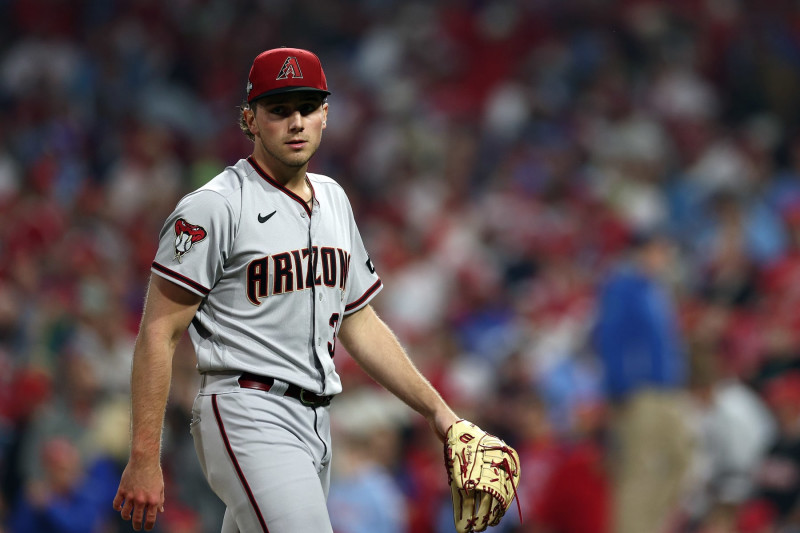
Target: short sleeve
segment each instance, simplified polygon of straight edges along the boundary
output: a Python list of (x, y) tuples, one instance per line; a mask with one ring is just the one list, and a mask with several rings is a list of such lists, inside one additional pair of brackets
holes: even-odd
[(351, 238), (352, 246), (348, 285), (345, 297), (345, 314), (349, 314), (363, 308), (382, 288), (382, 283), (370, 258), (351, 213)]
[(166, 221), (160, 233), (158, 250), (151, 271), (201, 296), (206, 296), (221, 277), (223, 273), (223, 267), (233, 245), (237, 215), (234, 208), (228, 200), (217, 192), (208, 190), (199, 190), (183, 198)]

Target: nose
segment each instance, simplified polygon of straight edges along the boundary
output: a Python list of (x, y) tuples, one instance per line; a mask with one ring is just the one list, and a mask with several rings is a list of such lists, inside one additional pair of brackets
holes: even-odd
[(304, 127), (303, 124), (303, 118), (301, 112), (296, 110), (289, 115), (289, 127), (290, 131), (295, 132), (303, 131)]

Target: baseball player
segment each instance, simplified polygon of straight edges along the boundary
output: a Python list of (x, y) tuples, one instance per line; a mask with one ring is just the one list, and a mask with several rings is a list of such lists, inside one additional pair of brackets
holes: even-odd
[(343, 188), (331, 178), (307, 172), (308, 163), (320, 144), (328, 113), (327, 82), (317, 55), (303, 49), (279, 48), (260, 53), (252, 64), (241, 118), (244, 131), (254, 142), (253, 152), (180, 201), (162, 228), (133, 359), (131, 453), (112, 506), (137, 530), (154, 528), (158, 511), (164, 511), (164, 485), (160, 461), (162, 426), (171, 378), (171, 362), (176, 345), (187, 327), (196, 352), (201, 385), (193, 409), (191, 428), (199, 461), (211, 487), (227, 506), (222, 532), (319, 533), (332, 531), (326, 508), (331, 459), (329, 404), (342, 387), (333, 362), (337, 338), (369, 375), (425, 417), (442, 441), (457, 417), (416, 369), (393, 334), (368, 304), (383, 286), (366, 251)]

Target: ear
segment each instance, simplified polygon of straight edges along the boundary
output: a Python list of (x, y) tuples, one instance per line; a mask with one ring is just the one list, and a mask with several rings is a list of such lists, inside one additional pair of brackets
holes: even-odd
[(255, 116), (255, 112), (252, 108), (244, 110), (244, 117), (249, 130), (253, 135), (257, 136), (259, 133), (258, 125)]

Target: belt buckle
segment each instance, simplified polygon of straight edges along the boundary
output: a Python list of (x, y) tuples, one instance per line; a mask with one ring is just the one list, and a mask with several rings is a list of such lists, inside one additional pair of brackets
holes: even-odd
[[(303, 405), (314, 407), (327, 405), (330, 401), (330, 397), (321, 396), (314, 394), (310, 392), (305, 389), (300, 389), (300, 400)], [(313, 401), (305, 398), (306, 393), (312, 394), (321, 400)]]

